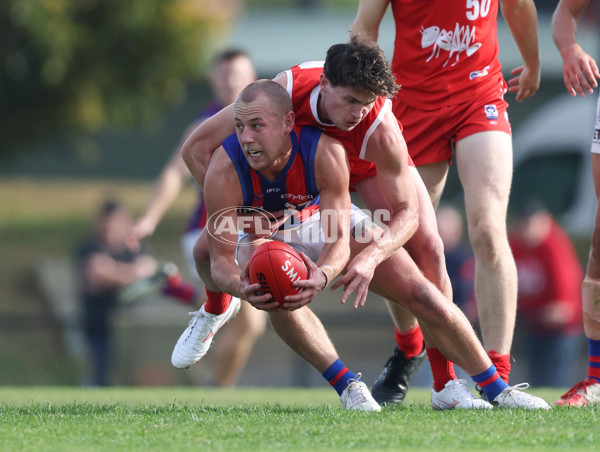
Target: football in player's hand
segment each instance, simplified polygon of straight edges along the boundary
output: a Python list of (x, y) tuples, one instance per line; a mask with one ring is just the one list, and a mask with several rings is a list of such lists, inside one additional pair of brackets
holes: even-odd
[(298, 280), (307, 279), (308, 275), (308, 271), (300, 254), (290, 246), (284, 243), (276, 241), (268, 241), (259, 246), (253, 253), (249, 262), (249, 276), (252, 284), (258, 283), (261, 285), (260, 294), (271, 293), (273, 298), (269, 301), (275, 301), (282, 305), (284, 296), (298, 294), (302, 289), (293, 286), (292, 283)]

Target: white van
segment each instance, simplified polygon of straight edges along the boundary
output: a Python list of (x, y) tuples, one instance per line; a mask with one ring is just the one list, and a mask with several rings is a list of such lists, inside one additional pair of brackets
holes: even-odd
[(590, 238), (594, 220), (596, 201), (591, 169), (591, 156), (590, 149), (596, 113), (597, 94), (583, 98), (574, 98), (565, 93), (545, 103), (521, 122), (513, 134), (514, 160), (514, 176), (511, 197), (511, 206), (517, 208), (530, 197), (537, 197), (545, 204), (571, 236)]

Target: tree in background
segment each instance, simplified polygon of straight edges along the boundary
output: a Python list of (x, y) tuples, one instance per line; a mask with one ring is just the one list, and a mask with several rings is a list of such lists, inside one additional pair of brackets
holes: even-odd
[(227, 25), (236, 2), (178, 0), (4, 0), (0, 13), (0, 157), (9, 155), (18, 145), (34, 143), (65, 133), (85, 134), (110, 127), (123, 128), (147, 124), (158, 117), (165, 107), (182, 99), (188, 82), (199, 76), (213, 37)]

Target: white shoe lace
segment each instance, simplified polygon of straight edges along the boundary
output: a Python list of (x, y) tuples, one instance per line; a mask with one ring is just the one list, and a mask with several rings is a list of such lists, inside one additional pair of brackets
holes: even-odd
[(521, 383), (510, 387), (504, 390), (507, 397), (511, 397), (514, 402), (518, 404), (519, 404), (519, 402), (515, 396), (514, 392), (524, 390), (530, 387), (529, 383), (524, 382), (526, 383)]
[(512, 386), (511, 386), (504, 390), (501, 394), (506, 398), (510, 397), (515, 404), (519, 407), (527, 408), (531, 407), (534, 408), (538, 408), (549, 409), (549, 405), (548, 407), (542, 399), (527, 393), (521, 392), (519, 391), (529, 388), (529, 383), (522, 383)]
[(456, 382), (453, 385), (455, 390), (460, 392), (462, 396), (466, 398), (467, 399), (477, 399), (469, 390), (466, 386), (467, 381), (463, 379), (457, 379), (452, 381)]
[(364, 393), (365, 389), (367, 389), (365, 384), (360, 380), (363, 374), (359, 373), (352, 379), (348, 380), (348, 394), (350, 398), (354, 404), (358, 404), (366, 402), (367, 398)]
[[(199, 344), (197, 343), (197, 339), (200, 334), (201, 336), (201, 329), (197, 328), (192, 328), (194, 329), (190, 329), (184, 341), (184, 343), (191, 347), (194, 351), (198, 351)], [(198, 322), (200, 318), (204, 317), (205, 313), (201, 310), (197, 310), (199, 311), (188, 312), (188, 315), (192, 316), (192, 318), (188, 324), (188, 328), (192, 327), (193, 324)]]
[(465, 386), (467, 382), (463, 379), (453, 379), (455, 380), (450, 380), (450, 382), (456, 389), (461, 391), (461, 392), (470, 394), (472, 397), (472, 395), (469, 390)]
[(195, 321), (197, 317), (202, 316), (203, 314), (201, 310), (196, 311), (188, 312), (188, 315), (194, 317), (189, 321), (188, 325), (190, 325)]

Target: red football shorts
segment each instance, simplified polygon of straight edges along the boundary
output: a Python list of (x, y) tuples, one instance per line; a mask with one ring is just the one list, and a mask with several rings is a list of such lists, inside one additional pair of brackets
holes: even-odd
[(403, 125), (403, 134), (408, 147), (408, 151), (416, 166), (444, 161), (452, 161), (453, 144), (462, 139), (479, 132), (488, 131), (502, 131), (511, 134), (511, 128), (507, 112), (508, 103), (503, 99), (503, 94), (500, 90), (497, 95), (434, 110), (420, 110), (395, 101), (393, 105), (393, 112)]

